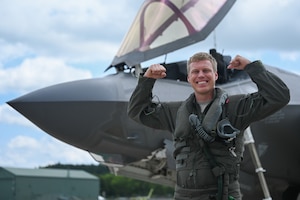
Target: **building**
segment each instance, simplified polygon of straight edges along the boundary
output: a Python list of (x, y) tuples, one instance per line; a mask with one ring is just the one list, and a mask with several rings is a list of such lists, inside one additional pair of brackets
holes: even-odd
[(18, 168), (0, 167), (0, 200), (97, 200), (99, 192), (99, 178), (82, 170), (49, 169), (24, 169)]

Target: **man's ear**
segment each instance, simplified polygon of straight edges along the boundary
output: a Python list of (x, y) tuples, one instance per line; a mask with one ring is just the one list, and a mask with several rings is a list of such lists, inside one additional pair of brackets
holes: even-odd
[(190, 83), (189, 75), (187, 75), (187, 81)]
[(218, 78), (218, 72), (215, 72), (215, 80), (219, 79)]

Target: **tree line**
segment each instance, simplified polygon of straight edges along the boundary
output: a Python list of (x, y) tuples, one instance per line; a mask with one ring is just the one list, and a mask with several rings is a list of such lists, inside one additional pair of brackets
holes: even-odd
[(172, 197), (173, 195), (174, 189), (170, 187), (164, 186), (157, 184), (150, 183), (121, 176), (116, 176), (110, 173), (108, 167), (101, 165), (67, 165), (58, 163), (54, 165), (49, 165), (45, 167), (40, 167), (43, 168), (70, 169), (84, 170), (85, 171), (98, 177), (99, 177), (100, 183), (99, 194), (108, 198), (124, 197), (139, 196), (147, 196), (150, 190), (153, 189), (152, 196), (157, 197)]

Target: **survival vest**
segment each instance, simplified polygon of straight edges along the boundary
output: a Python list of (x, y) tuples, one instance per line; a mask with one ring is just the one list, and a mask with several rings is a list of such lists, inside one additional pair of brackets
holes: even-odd
[(178, 111), (176, 121), (176, 128), (174, 134), (174, 143), (175, 147), (174, 156), (176, 160), (177, 180), (177, 184), (182, 188), (197, 189), (205, 189), (210, 182), (206, 180), (204, 174), (210, 173), (214, 176), (209, 177), (218, 187), (218, 191), (216, 199), (221, 199), (229, 193), (226, 190), (230, 182), (238, 179), (239, 159), (236, 155), (235, 151), (235, 136), (240, 132), (232, 126), (228, 120), (226, 114), (226, 106), (228, 95), (222, 90), (216, 87), (215, 92), (215, 96), (212, 102), (208, 105), (203, 113), (202, 113), (193, 93), (183, 104), (182, 104)]

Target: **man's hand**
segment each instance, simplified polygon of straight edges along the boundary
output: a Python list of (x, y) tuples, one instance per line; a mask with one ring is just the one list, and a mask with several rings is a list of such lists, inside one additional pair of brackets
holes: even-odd
[(247, 59), (241, 56), (237, 55), (230, 63), (227, 68), (227, 69), (231, 69), (244, 70), (245, 66), (250, 63), (252, 62)]
[(144, 77), (156, 79), (160, 79), (165, 77), (166, 75), (166, 71), (165, 67), (159, 64), (154, 64), (150, 66), (147, 70), (144, 75)]

